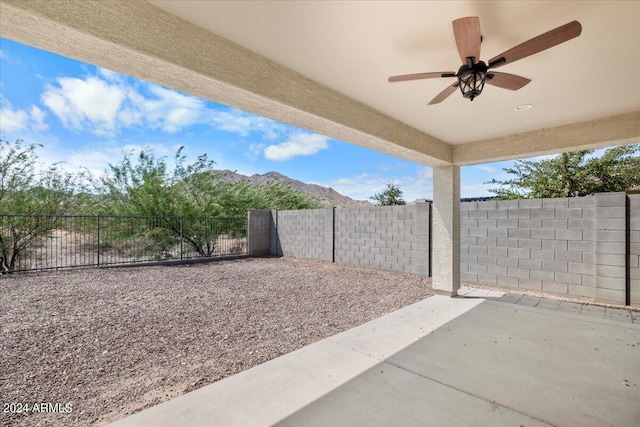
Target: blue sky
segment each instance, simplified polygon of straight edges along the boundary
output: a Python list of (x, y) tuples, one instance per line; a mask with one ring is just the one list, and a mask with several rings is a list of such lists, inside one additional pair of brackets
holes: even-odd
[[(117, 163), (124, 150), (133, 152), (149, 146), (158, 155), (172, 157), (179, 146), (185, 146), (188, 157), (192, 159), (203, 153), (216, 162), (216, 169), (230, 169), (246, 175), (276, 171), (300, 181), (326, 186), (355, 199), (364, 200), (383, 189), (391, 180), (400, 186), (407, 201), (423, 198), (432, 198), (432, 169), (423, 165), (396, 158), (225, 106), (190, 96), (176, 91), (0, 38), (0, 138), (11, 141), (18, 139), (43, 145), (38, 154), (44, 163), (64, 162), (66, 168), (73, 170), (85, 167), (95, 174), (102, 174), (109, 163)], [(511, 161), (462, 168), (462, 197), (471, 197), (492, 195), (486, 190), (492, 186), (482, 184), (494, 178), (503, 179), (508, 177), (501, 169), (511, 165)]]

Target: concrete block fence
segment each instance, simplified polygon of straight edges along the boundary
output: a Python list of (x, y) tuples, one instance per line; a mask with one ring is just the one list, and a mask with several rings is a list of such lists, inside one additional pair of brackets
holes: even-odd
[[(640, 205), (639, 196), (622, 193), (601, 193), (591, 197), (473, 202), (461, 203), (461, 280), (482, 284), (542, 291), (591, 298), (597, 301), (621, 304), (640, 304), (640, 277), (638, 273), (638, 262), (640, 251)], [(632, 239), (627, 238), (630, 230)]]
[(315, 209), (312, 210), (275, 211), (277, 226), (271, 236), (272, 242), (271, 246), (275, 249), (274, 254), (281, 256), (324, 260), (333, 261), (333, 209)]
[(318, 259), (340, 263), (424, 275), (429, 275), (429, 255), (430, 205), (425, 202), (405, 206), (349, 208), (279, 211), (249, 211), (249, 255), (258, 256), (266, 255)]
[[(523, 200), (469, 202), (461, 203), (461, 281), (466, 282), (592, 298), (596, 301), (626, 305), (640, 305), (640, 194), (602, 193), (590, 197)], [(287, 211), (250, 211), (249, 216), (249, 254), (256, 256), (270, 255), (320, 259), (341, 263), (430, 276), (431, 253), (438, 250), (438, 242), (430, 242), (430, 203), (417, 203), (405, 206)]]
[(369, 207), (353, 209), (335, 209), (335, 262), (346, 264), (364, 266), (394, 271), (423, 275), (429, 275), (429, 225), (430, 205), (426, 202), (403, 206), (383, 207)]
[(628, 199), (628, 243), (629, 260), (628, 258), (628, 268), (630, 299), (631, 304), (636, 305), (640, 305), (640, 194), (628, 195)]

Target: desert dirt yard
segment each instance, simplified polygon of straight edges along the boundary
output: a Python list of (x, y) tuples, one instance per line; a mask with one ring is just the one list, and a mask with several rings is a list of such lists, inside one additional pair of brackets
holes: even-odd
[(356, 326), (432, 295), (430, 278), (309, 260), (285, 258), (246, 258), (201, 264), (98, 269), (7, 275), (0, 277), (0, 394), (3, 406), (0, 415), (0, 426), (45, 425), (68, 426), (102, 425), (196, 389), (352, 327)]

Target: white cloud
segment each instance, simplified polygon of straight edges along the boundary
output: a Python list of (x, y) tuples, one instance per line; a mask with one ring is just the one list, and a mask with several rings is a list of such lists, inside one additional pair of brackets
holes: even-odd
[[(106, 69), (98, 68), (95, 74), (82, 77), (59, 77), (49, 84), (41, 95), (41, 101), (60, 121), (68, 129), (79, 132), (85, 131), (104, 138), (114, 138), (123, 128), (160, 130), (169, 133), (175, 133), (193, 125), (202, 125), (246, 137), (258, 132), (261, 141), (279, 141), (268, 146), (262, 143), (249, 145), (246, 156), (254, 160), (263, 154), (268, 160), (283, 161), (296, 157), (312, 155), (328, 147), (328, 137), (307, 132), (293, 130), (287, 125), (262, 117), (231, 108), (209, 108), (204, 100), (150, 83), (134, 83), (127, 77)], [(12, 128), (25, 126), (27, 111), (14, 114), (10, 110), (6, 121)], [(31, 110), (33, 126), (39, 129), (44, 128), (44, 112), (36, 107)]]
[(2, 107), (4, 108), (0, 108), (0, 124), (3, 132), (11, 133), (20, 131), (24, 129), (28, 120), (28, 114), (23, 110), (15, 110), (8, 108)]
[(251, 114), (232, 108), (226, 111), (210, 111), (207, 117), (214, 123), (218, 129), (237, 134), (241, 136), (246, 136), (253, 132), (257, 131), (263, 133), (264, 138), (268, 140), (274, 140), (280, 135), (286, 132), (286, 126), (273, 120)]
[(36, 106), (31, 106), (30, 113), (31, 125), (35, 131), (40, 132), (48, 130), (48, 126), (45, 122), (46, 114), (40, 108)]
[(368, 200), (368, 198), (383, 190), (388, 181), (387, 179), (378, 175), (372, 175), (364, 173), (355, 176), (342, 178), (333, 181), (323, 185), (329, 186), (339, 193), (357, 200)]
[(491, 197), (496, 195), (488, 191), (491, 188), (496, 188), (496, 185), (491, 184), (475, 183), (461, 185), (461, 198), (478, 197)]
[(592, 153), (591, 154), (586, 156), (587, 159), (598, 158), (602, 157), (606, 152), (609, 148), (610, 149), (614, 147), (609, 147), (607, 148), (603, 148), (597, 149)]
[(0, 60), (4, 61), (8, 64), (15, 67), (22, 67), (23, 63), (20, 58), (6, 51), (0, 50)]
[(133, 97), (137, 102), (132, 103), (132, 108), (137, 108), (139, 117), (142, 117), (148, 124), (151, 128), (159, 128), (166, 132), (174, 133), (184, 128), (195, 124), (202, 123), (206, 111), (206, 107), (204, 101), (195, 97), (183, 94), (154, 85), (150, 87), (150, 92), (156, 97), (153, 99), (148, 99)]
[(64, 126), (70, 129), (78, 131), (88, 128), (95, 134), (101, 136), (112, 136), (116, 133), (118, 113), (125, 99), (126, 92), (123, 87), (111, 84), (97, 77), (89, 77), (85, 80), (77, 78), (61, 77), (57, 79), (58, 86), (49, 85), (47, 89), (41, 96), (42, 101), (61, 121)]
[(249, 145), (247, 152), (245, 152), (245, 156), (250, 159), (254, 161), (260, 157), (264, 150), (265, 146), (265, 144), (261, 143), (253, 143)]
[(287, 141), (276, 145), (271, 145), (265, 148), (264, 153), (266, 158), (273, 161), (283, 161), (291, 159), (298, 156), (306, 156), (315, 154), (324, 149), (328, 148), (328, 138), (319, 134), (303, 133), (297, 133), (290, 136)]
[(431, 168), (425, 167), (421, 167), (416, 170), (414, 175), (408, 175), (396, 177), (383, 176), (378, 174), (363, 173), (350, 177), (346, 177), (331, 181), (322, 185), (331, 187), (340, 193), (357, 200), (365, 200), (372, 201), (368, 198), (384, 190), (386, 186), (389, 182), (393, 182), (400, 187), (403, 192), (403, 199), (408, 202), (423, 198), (432, 199), (433, 189), (433, 173)]
[(399, 179), (398, 182), (404, 193), (404, 199), (408, 202), (418, 199), (433, 199), (433, 169), (428, 167), (420, 167), (415, 176), (407, 176)]
[(138, 128), (161, 129), (166, 132), (172, 133), (201, 121), (205, 107), (204, 102), (194, 97), (185, 95), (154, 85), (149, 85), (150, 97), (146, 97), (138, 91), (136, 87), (127, 84), (124, 78), (109, 70), (99, 69), (99, 75), (84, 78), (64, 77), (57, 78), (55, 84), (49, 85), (41, 97), (42, 101), (59, 119), (66, 128), (76, 131), (86, 130), (98, 136), (113, 137), (123, 128)]
[(207, 110), (203, 100), (155, 85), (148, 84), (149, 97), (139, 92), (136, 87), (129, 85), (119, 74), (103, 69), (99, 69), (99, 75), (82, 78), (61, 77), (57, 79), (55, 85), (50, 85), (41, 97), (43, 102), (60, 120), (64, 126), (75, 131), (86, 130), (98, 136), (114, 136), (124, 127), (132, 128), (143, 127), (150, 129), (160, 129), (169, 133), (174, 133), (188, 126), (206, 122)]
[(416, 176), (417, 178), (417, 182), (423, 183), (427, 183), (432, 184), (433, 180), (433, 169), (428, 167), (421, 167), (417, 172)]
[(156, 157), (167, 157), (171, 159), (173, 158), (180, 147), (179, 145), (170, 145), (159, 143), (151, 143), (147, 144), (127, 144), (123, 146), (119, 147), (112, 148), (120, 153), (132, 153), (135, 157), (142, 151), (152, 152)]
[[(157, 157), (166, 157), (169, 170), (173, 167), (173, 158), (179, 147), (178, 145), (156, 144), (153, 143), (144, 145), (136, 144), (117, 145), (106, 143), (98, 149), (87, 146), (81, 149), (67, 153), (63, 153), (55, 157), (48, 156), (48, 161), (52, 162), (56, 161), (64, 163), (64, 169), (75, 172), (85, 169), (89, 170), (94, 176), (98, 177), (102, 176), (110, 164), (116, 164), (123, 158), (125, 153), (131, 154), (135, 161), (141, 150), (150, 151)], [(192, 162), (193, 158), (188, 158), (187, 161)]]
[(123, 75), (113, 71), (104, 68), (98, 67), (97, 66), (98, 72), (98, 73), (105, 79), (112, 82), (117, 82), (121, 83), (125, 81)]
[(98, 68), (97, 74), (81, 78), (69, 77), (60, 77), (50, 84), (41, 96), (42, 101), (60, 120), (66, 128), (76, 131), (85, 130), (99, 136), (113, 137), (123, 128), (135, 128), (158, 129), (168, 133), (175, 133), (189, 126), (201, 124), (242, 136), (247, 136), (252, 132), (261, 132), (264, 139), (273, 140), (288, 132), (288, 127), (272, 120), (231, 108), (223, 110), (208, 108), (204, 100), (149, 83), (131, 85), (126, 77), (109, 70)]
[(490, 166), (486, 165), (479, 165), (474, 167), (477, 167), (475, 168), (482, 171), (488, 173), (492, 174), (496, 172), (496, 169)]
[(72, 153), (62, 161), (66, 170), (77, 172), (83, 169), (87, 169), (94, 177), (98, 177), (102, 176), (110, 163), (115, 163), (115, 159), (119, 158), (121, 153), (109, 148), (105, 149), (99, 150), (93, 150), (85, 149)]
[(555, 158), (557, 156), (554, 154), (550, 155), (544, 155), (528, 158), (523, 160), (535, 161), (548, 160)]
[(35, 132), (41, 132), (49, 129), (45, 122), (46, 114), (40, 108), (32, 105), (29, 110), (15, 109), (3, 96), (0, 100), (0, 129), (3, 134), (9, 135), (24, 131)]

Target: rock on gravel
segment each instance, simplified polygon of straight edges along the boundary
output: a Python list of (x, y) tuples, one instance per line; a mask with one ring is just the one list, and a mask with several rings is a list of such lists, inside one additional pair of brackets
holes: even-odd
[(191, 265), (79, 270), (5, 276), (0, 277), (0, 321), (2, 332), (0, 339), (0, 392), (4, 409), (18, 410), (19, 405), (29, 405), (27, 413), (0, 412), (0, 425), (50, 425), (71, 426), (102, 425), (234, 374), (432, 295), (430, 278), (308, 260), (285, 258), (248, 258)]

